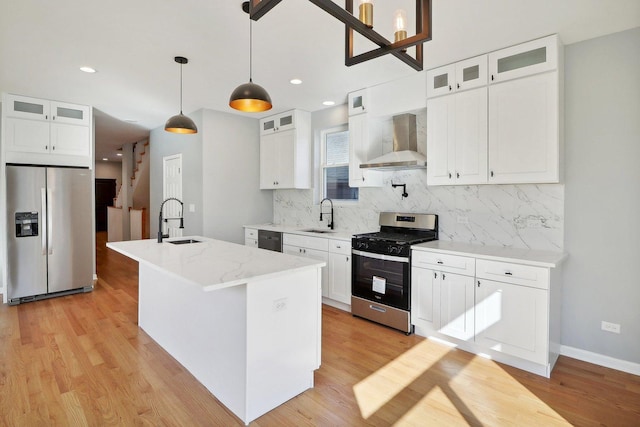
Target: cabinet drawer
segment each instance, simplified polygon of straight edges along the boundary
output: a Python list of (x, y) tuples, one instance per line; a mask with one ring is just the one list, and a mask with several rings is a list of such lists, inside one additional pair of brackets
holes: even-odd
[(347, 241), (339, 240), (329, 240), (329, 252), (347, 255), (351, 255), (351, 242)]
[(312, 237), (294, 234), (285, 233), (283, 236), (283, 241), (284, 245), (289, 245), (318, 250), (328, 252), (328, 239), (322, 238)]
[(541, 267), (537, 267), (503, 262), (483, 260), (477, 260), (476, 265), (476, 277), (479, 279), (485, 279), (517, 284), (536, 288), (545, 289), (549, 289), (549, 269)]
[(258, 231), (257, 229), (245, 228), (245, 239), (258, 239)]
[(412, 266), (434, 269), (442, 271), (472, 276), (475, 274), (475, 268), (476, 266), (474, 258), (431, 252), (417, 251), (413, 250), (412, 253)]

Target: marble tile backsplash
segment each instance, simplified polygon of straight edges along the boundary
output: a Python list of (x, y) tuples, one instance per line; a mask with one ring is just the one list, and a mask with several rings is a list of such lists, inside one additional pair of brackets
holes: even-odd
[[(378, 212), (387, 211), (435, 213), (439, 215), (439, 239), (483, 245), (546, 250), (562, 250), (564, 231), (564, 184), (488, 185), (426, 187), (426, 170), (406, 170), (386, 173), (384, 188), (360, 188), (359, 202), (335, 204), (334, 208), (335, 216), (335, 228), (342, 231), (363, 232), (378, 230)], [(319, 206), (314, 198), (314, 190), (275, 190), (274, 195), (274, 223), (294, 227), (326, 227), (326, 221), (319, 222)], [(391, 188), (391, 182), (406, 184), (408, 197), (401, 198), (402, 188)]]

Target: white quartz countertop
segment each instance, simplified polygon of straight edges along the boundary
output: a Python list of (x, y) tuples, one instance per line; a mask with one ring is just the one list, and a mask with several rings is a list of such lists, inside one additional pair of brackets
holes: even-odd
[[(139, 240), (107, 243), (107, 247), (135, 260), (202, 287), (203, 291), (210, 291), (243, 284), (255, 279), (266, 279), (298, 270), (325, 266), (324, 262), (285, 254), (198, 236), (183, 237), (166, 239), (163, 243), (157, 243), (156, 239)], [(200, 242), (189, 244), (171, 244), (171, 240), (195, 239)]]
[(554, 268), (561, 264), (568, 255), (563, 252), (559, 252), (523, 249), (476, 245), (449, 241), (438, 240), (411, 246), (413, 250), (434, 251), (456, 255), (468, 256), (483, 259), (505, 262), (509, 262), (549, 268)]
[[(336, 231), (326, 227), (294, 227), (272, 224), (259, 224), (257, 225), (245, 225), (244, 228), (282, 232), (283, 233), (297, 234), (301, 235), (347, 241), (351, 241), (352, 236), (357, 233), (352, 233), (345, 231)], [(321, 233), (306, 231), (311, 229), (325, 231), (327, 232)]]

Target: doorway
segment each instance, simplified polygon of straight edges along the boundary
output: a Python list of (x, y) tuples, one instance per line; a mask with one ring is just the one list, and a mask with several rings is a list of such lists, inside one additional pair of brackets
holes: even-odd
[[(163, 157), (163, 200), (173, 197), (182, 200), (182, 153), (169, 156)], [(179, 222), (175, 220), (184, 215), (181, 205), (175, 201), (169, 201), (164, 207), (164, 218), (173, 218), (173, 220), (166, 221), (164, 225), (167, 228), (163, 232), (169, 235), (169, 237), (182, 237), (182, 229), (179, 228)]]
[(95, 178), (95, 216), (96, 232), (101, 231), (107, 231), (107, 206), (113, 206), (113, 202), (116, 195), (116, 179)]

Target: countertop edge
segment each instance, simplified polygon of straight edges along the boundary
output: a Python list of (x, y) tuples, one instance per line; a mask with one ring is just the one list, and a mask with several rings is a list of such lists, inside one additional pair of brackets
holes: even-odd
[[(273, 278), (294, 272), (301, 271), (308, 269), (318, 269), (326, 266), (326, 262), (305, 258), (306, 265), (303, 265), (276, 271), (260, 274), (254, 276), (236, 279), (214, 284), (204, 284), (186, 277), (156, 263), (145, 259), (140, 256), (126, 250), (117, 246), (117, 242), (107, 242), (106, 247), (115, 251), (137, 262), (169, 276), (201, 288), (204, 292), (208, 292), (240, 285), (254, 281), (258, 281)], [(213, 241), (214, 239), (205, 238), (201, 236), (188, 236), (195, 238), (204, 240)], [(291, 258), (295, 255), (287, 255)], [(175, 238), (176, 241), (181, 238)]]
[[(556, 268), (562, 264), (569, 255), (564, 252), (559, 252), (506, 248), (486, 246), (481, 246), (473, 247), (469, 244), (443, 241), (452, 246), (451, 248), (443, 248), (437, 247), (442, 241), (434, 241), (411, 246), (413, 250), (428, 252), (435, 252), (454, 255), (472, 257), (477, 259), (524, 264), (532, 266), (548, 268)], [(501, 253), (513, 250), (514, 254)], [(488, 253), (486, 252), (497, 251), (498, 253)], [(455, 245), (461, 245), (457, 249)]]
[(294, 227), (272, 224), (258, 224), (254, 225), (244, 225), (243, 228), (262, 230), (275, 231), (290, 234), (294, 234), (312, 237), (323, 238), (331, 240), (351, 241), (352, 235), (358, 233), (352, 233), (348, 231), (329, 231), (325, 233), (316, 233), (305, 231), (303, 229), (316, 228), (321, 229), (321, 227), (301, 227)]

